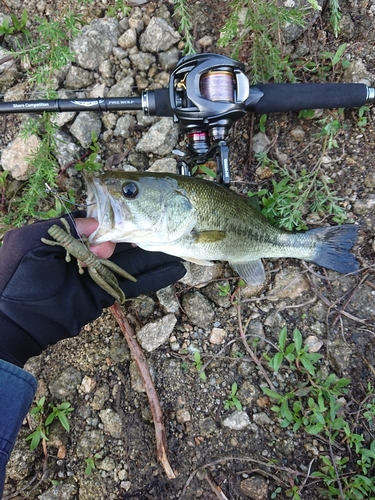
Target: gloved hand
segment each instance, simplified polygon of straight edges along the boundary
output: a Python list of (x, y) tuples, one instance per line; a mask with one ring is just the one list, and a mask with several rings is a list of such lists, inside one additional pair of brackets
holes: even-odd
[[(41, 238), (52, 239), (46, 231), (54, 224), (60, 224), (58, 218), (29, 225), (6, 233), (0, 253), (0, 358), (22, 367), (29, 357), (38, 355), (49, 345), (55, 343), (64, 338), (77, 335), (83, 326), (101, 315), (103, 309), (114, 304), (114, 299), (91, 279), (86, 270), (83, 275), (78, 273), (78, 268), (75, 258), (69, 263), (65, 262), (66, 250), (59, 246), (50, 246), (41, 242)], [(138, 279), (136, 283), (117, 276), (119, 284), (127, 298), (133, 298), (143, 293), (149, 293), (169, 285), (182, 277), (186, 273), (180, 259), (156, 252), (148, 252), (128, 244), (117, 244), (111, 260)], [(77, 233), (68, 218), (70, 224), (72, 235), (77, 238)], [(84, 215), (75, 213), (74, 216)]]

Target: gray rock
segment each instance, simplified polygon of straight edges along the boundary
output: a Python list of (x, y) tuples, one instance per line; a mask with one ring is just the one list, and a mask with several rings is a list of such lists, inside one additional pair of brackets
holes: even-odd
[[(238, 389), (237, 396), (242, 405), (248, 407), (253, 406), (260, 394), (258, 387), (248, 380), (245, 380)], [(251, 373), (255, 369), (248, 363), (251, 368)]]
[(217, 306), (227, 308), (231, 307), (230, 291), (228, 295), (224, 295), (219, 287), (227, 287), (230, 283), (227, 281), (223, 281), (219, 282), (209, 283), (204, 289), (204, 294), (212, 300)]
[(369, 194), (361, 198), (356, 200), (354, 204), (353, 209), (354, 213), (358, 215), (368, 215), (373, 213), (375, 208), (375, 194)]
[(85, 89), (91, 85), (95, 80), (94, 75), (92, 72), (76, 66), (70, 66), (68, 73), (65, 80), (65, 88), (74, 90)]
[(140, 52), (133, 54), (129, 55), (129, 59), (130, 59), (135, 70), (142, 71), (148, 71), (152, 64), (155, 63), (156, 59), (153, 55), (149, 53)]
[(350, 362), (353, 351), (349, 344), (345, 343), (341, 340), (337, 340), (329, 342), (328, 351), (328, 357), (331, 363), (337, 373), (341, 376), (348, 372), (348, 370), (351, 366)]
[(81, 32), (72, 42), (72, 49), (75, 53), (78, 64), (85, 69), (97, 69), (101, 63), (109, 57), (113, 49), (117, 45), (117, 41), (120, 35), (119, 24), (117, 20), (112, 18), (95, 19), (90, 25), (84, 27)]
[(258, 475), (254, 475), (241, 481), (240, 486), (240, 490), (243, 495), (254, 500), (267, 500), (268, 496), (268, 483), (266, 478), (262, 476)]
[(253, 136), (253, 149), (254, 153), (257, 153), (268, 152), (271, 143), (270, 139), (266, 136), (266, 134), (262, 132), (259, 132)]
[(38, 497), (39, 500), (69, 500), (75, 497), (78, 491), (78, 487), (77, 484), (68, 482), (70, 483), (62, 483), (56, 484), (40, 495)]
[(72, 396), (76, 394), (77, 388), (81, 383), (83, 377), (80, 371), (75, 368), (70, 366), (60, 373), (60, 375), (53, 381), (49, 385), (49, 390), (55, 399), (63, 400)]
[(97, 462), (97, 468), (108, 472), (114, 470), (116, 466), (116, 464), (113, 458), (109, 457), (104, 457), (103, 459)]
[(270, 426), (272, 423), (273, 425), (273, 420), (264, 412), (260, 412), (253, 415), (253, 420), (257, 425), (264, 426)]
[(119, 337), (113, 339), (110, 344), (110, 357), (115, 363), (127, 361), (130, 359), (130, 352), (126, 341), (123, 337)]
[(104, 436), (102, 431), (95, 429), (94, 430), (84, 431), (82, 435), (77, 444), (76, 453), (78, 457), (82, 457), (86, 458), (91, 457), (96, 453), (100, 451), (104, 446), (105, 441)]
[(65, 166), (75, 160), (78, 160), (81, 149), (74, 141), (71, 135), (66, 133), (61, 130), (57, 130), (54, 135), (55, 139), (55, 145), (56, 145), (54, 153), (57, 159), (60, 166)]
[(17, 439), (16, 445), (11, 454), (9, 461), (7, 465), (7, 476), (12, 479), (19, 481), (27, 477), (32, 473), (34, 469), (34, 465), (35, 451), (30, 450), (29, 442), (24, 439)]
[(176, 47), (171, 47), (170, 49), (164, 52), (159, 53), (158, 55), (158, 59), (160, 67), (165, 71), (169, 71), (175, 68), (181, 56), (179, 49)]
[[(52, 115), (51, 119), (58, 127), (62, 127), (67, 123), (71, 121), (75, 118), (76, 114), (76, 112), (72, 111), (68, 112), (62, 112), (56, 113)], [(72, 92), (68, 92), (64, 89), (60, 89), (57, 94), (59, 99), (67, 99), (71, 98), (73, 93)]]
[(189, 286), (203, 286), (206, 284), (222, 275), (223, 270), (223, 266), (221, 263), (217, 263), (211, 266), (203, 266), (194, 264), (190, 262), (184, 262), (184, 265), (187, 270), (187, 272), (184, 277), (179, 280), (180, 282)]
[(104, 384), (98, 388), (95, 392), (91, 405), (91, 407), (95, 410), (101, 410), (109, 399), (110, 395), (109, 386), (108, 388), (107, 384)]
[(290, 131), (290, 135), (293, 140), (297, 142), (301, 142), (304, 140), (305, 136), (305, 131), (301, 128), (303, 127), (295, 127)]
[(375, 188), (375, 171), (371, 171), (367, 173), (364, 183), (366, 187), (371, 188)]
[(134, 80), (132, 76), (128, 76), (120, 80), (114, 85), (113, 85), (108, 93), (108, 97), (122, 97), (131, 95), (133, 90)]
[(176, 173), (177, 161), (173, 158), (162, 158), (160, 159), (155, 161), (148, 170), (148, 171), (153, 172), (155, 172)]
[(120, 136), (124, 138), (128, 138), (130, 135), (130, 130), (136, 125), (136, 121), (134, 117), (130, 114), (126, 114), (126, 115), (120, 117), (116, 123), (116, 127), (113, 132), (114, 136)]
[(344, 72), (342, 80), (345, 83), (363, 83), (369, 86), (370, 84), (371, 76), (368, 72), (365, 65), (362, 60), (358, 59), (352, 61), (348, 67)]
[(282, 269), (276, 276), (275, 279), (275, 283), (274, 287), (267, 297), (268, 299), (273, 301), (282, 300), (288, 297), (294, 300), (295, 299), (310, 289), (309, 283), (305, 280), (299, 268), (290, 266), (290, 267)]
[(26, 180), (34, 173), (35, 169), (26, 161), (37, 149), (41, 141), (36, 135), (32, 135), (25, 140), (19, 136), (12, 143), (10, 148), (4, 150), (1, 158), (1, 162), (3, 169), (9, 171), (14, 179), (19, 180)]
[(121, 439), (123, 432), (123, 425), (121, 417), (118, 413), (111, 409), (104, 409), (99, 412), (100, 418), (104, 426), (104, 432), (110, 435), (116, 439)]
[(88, 149), (92, 143), (92, 133), (96, 138), (100, 135), (102, 124), (100, 117), (96, 113), (90, 112), (80, 112), (77, 116), (74, 122), (70, 128), (70, 132), (79, 142), (83, 148)]
[[(12, 59), (7, 61), (0, 65), (0, 92), (3, 93), (10, 88), (16, 83), (19, 73), (17, 68), (16, 59)], [(12, 53), (2, 48), (0, 48), (0, 60), (11, 54)]]
[(172, 285), (165, 288), (158, 290), (156, 294), (161, 305), (166, 313), (170, 313), (174, 314), (178, 313), (180, 308), (179, 303), (175, 295), (175, 289)]
[(139, 330), (137, 334), (137, 338), (143, 348), (148, 352), (152, 352), (169, 339), (177, 320), (174, 314), (169, 314), (156, 321), (147, 324)]
[(178, 32), (173, 29), (165, 20), (154, 16), (151, 20), (144, 33), (140, 37), (140, 47), (143, 52), (157, 52), (157, 53), (168, 50), (173, 45), (177, 43), (181, 38)]
[[(307, 0), (284, 0), (283, 5), (281, 6), (297, 9), (306, 10), (308, 13), (308, 15), (304, 17), (306, 24), (305, 26), (300, 26), (296, 24), (287, 23), (282, 27), (282, 31), (283, 39), (285, 43), (289, 43), (295, 40), (307, 29), (306, 27), (311, 25), (321, 14), (321, 10), (316, 10), (311, 7), (311, 3)], [(324, 1), (322, 0), (316, 0), (321, 9), (323, 7)]]
[(242, 430), (250, 426), (251, 423), (249, 417), (245, 411), (241, 410), (235, 410), (231, 415), (224, 419), (222, 423), (223, 425), (224, 426), (233, 430)]
[(142, 378), (139, 372), (139, 370), (135, 361), (132, 361), (129, 366), (129, 371), (131, 386), (134, 391), (140, 393), (145, 393), (146, 391), (144, 383)]
[(150, 153), (162, 156), (170, 153), (177, 143), (179, 133), (178, 128), (174, 123), (172, 118), (162, 117), (158, 122), (151, 126), (150, 130), (144, 134), (136, 146), (136, 150), (141, 152)]
[(207, 327), (211, 324), (213, 320), (215, 315), (215, 311), (213, 306), (211, 302), (203, 295), (197, 291), (192, 291), (185, 294), (182, 301), (182, 306), (190, 322), (198, 326), (203, 328)]

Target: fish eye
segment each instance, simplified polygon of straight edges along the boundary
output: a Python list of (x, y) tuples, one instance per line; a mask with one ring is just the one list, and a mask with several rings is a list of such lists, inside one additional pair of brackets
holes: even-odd
[(139, 191), (137, 185), (133, 182), (129, 181), (131, 182), (126, 182), (122, 187), (122, 191), (125, 198), (131, 199), (136, 197)]

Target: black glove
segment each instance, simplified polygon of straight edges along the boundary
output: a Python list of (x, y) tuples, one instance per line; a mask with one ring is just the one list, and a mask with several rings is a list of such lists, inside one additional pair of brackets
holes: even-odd
[[(7, 232), (0, 253), (0, 358), (22, 367), (29, 357), (38, 355), (49, 345), (55, 343), (64, 338), (77, 335), (83, 326), (101, 315), (103, 309), (114, 304), (114, 298), (93, 281), (86, 269), (83, 275), (79, 274), (76, 259), (69, 263), (65, 262), (66, 250), (59, 246), (50, 246), (41, 242), (42, 237), (52, 239), (46, 231), (55, 223), (60, 224), (58, 218), (33, 224)], [(136, 247), (123, 243), (117, 245), (111, 260), (138, 279), (136, 283), (117, 276), (119, 283), (127, 298), (135, 297), (142, 293), (146, 294), (167, 286), (181, 278), (186, 272), (180, 259), (156, 252), (148, 252)], [(78, 237), (69, 219), (73, 236)], [(75, 218), (85, 215), (74, 213)]]

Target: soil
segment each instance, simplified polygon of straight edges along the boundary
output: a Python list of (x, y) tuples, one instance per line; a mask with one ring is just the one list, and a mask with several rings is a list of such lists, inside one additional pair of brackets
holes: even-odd
[[(83, 330), (78, 337), (63, 341), (28, 363), (27, 368), (37, 377), (39, 384), (37, 399), (45, 395), (48, 404), (58, 405), (62, 400), (70, 402), (74, 410), (69, 416), (71, 428), (67, 434), (57, 423), (52, 425), (46, 460), (41, 447), (31, 453), (25, 438), (34, 424), (29, 417), (21, 430), (10, 464), (5, 498), (54, 499), (153, 499), (157, 500), (192, 499), (284, 499), (294, 486), (303, 500), (317, 500), (326, 497), (320, 490), (323, 484), (309, 475), (321, 466), (323, 456), (349, 457), (349, 474), (355, 469), (355, 459), (342, 435), (332, 447), (323, 434), (314, 435), (282, 427), (269, 399), (261, 392), (268, 382), (241, 342), (240, 329), (249, 337), (250, 345), (278, 392), (285, 393), (304, 379), (300, 372), (291, 370), (285, 362), (277, 375), (272, 372), (265, 357), (275, 355), (280, 330), (287, 326), (289, 343), (296, 327), (305, 339), (312, 336), (321, 343), (319, 368), (326, 376), (330, 373), (352, 380), (340, 410), (354, 432), (363, 433), (367, 447), (375, 437), (375, 428), (363, 419), (364, 400), (375, 403), (374, 395), (368, 399), (369, 385), (375, 386), (375, 338), (374, 195), (374, 109), (370, 106), (365, 124), (360, 128), (358, 110), (326, 111), (321, 116), (338, 118), (342, 125), (336, 137), (337, 145), (325, 153), (325, 174), (334, 180), (334, 186), (350, 221), (360, 225), (358, 241), (353, 251), (361, 265), (358, 275), (345, 276), (314, 266), (313, 270), (299, 261), (283, 259), (266, 262), (267, 282), (255, 292), (247, 287), (241, 291), (241, 301), (236, 294), (238, 280), (227, 265), (210, 282), (194, 287), (178, 282), (173, 288), (176, 299), (187, 306), (175, 312), (177, 323), (168, 341), (146, 356), (163, 411), (169, 460), (177, 478), (169, 479), (156, 459), (154, 429), (150, 408), (119, 326), (109, 311)], [(344, 31), (336, 38), (332, 35), (326, 10), (291, 46), (297, 48), (306, 45), (313, 56), (325, 51), (335, 52), (342, 43), (347, 43), (352, 57), (364, 61), (371, 86), (375, 81), (375, 60), (372, 49), (375, 35), (375, 20), (371, 13), (371, 2), (349, 0), (342, 5), (345, 18), (353, 29)], [(318, 118), (301, 119), (296, 112), (267, 116), (266, 133), (270, 141), (269, 156), (298, 171), (315, 169), (324, 149), (324, 137), (319, 136), (322, 126)], [(233, 188), (240, 192), (254, 191), (270, 184), (264, 178), (252, 150), (254, 135), (259, 132), (259, 117), (250, 115), (236, 123), (229, 136)], [(211, 35), (214, 41), (207, 50), (230, 56), (230, 51), (216, 45), (228, 12), (229, 2), (189, 1), (194, 17), (194, 38)], [(125, 306), (126, 315), (135, 330), (166, 315), (168, 311), (156, 294), (138, 299)], [(187, 294), (203, 294), (214, 314), (207, 322), (202, 311), (201, 325), (189, 317)], [(226, 418), (235, 420), (236, 408), (225, 409), (233, 383), (238, 384), (244, 428), (237, 430), (227, 426)], [(21, 118), (14, 116), (1, 117), (4, 145), (17, 132)], [(82, 10), (87, 21), (103, 16), (109, 5), (97, 1)], [(307, 219), (316, 226), (333, 221), (324, 214), (306, 214)], [(199, 378), (193, 355), (195, 349), (199, 350), (207, 379)], [(30, 22), (40, 13), (42, 2), (27, 1)], [(44, 12), (55, 13), (61, 6), (59, 0), (47, 0)], [(218, 296), (217, 285), (230, 285), (231, 296)], [(215, 344), (211, 335), (219, 329), (223, 334), (223, 343)], [(88, 458), (96, 464), (89, 474), (84, 474)], [(339, 82), (344, 76), (341, 70), (333, 78)], [(140, 6), (152, 12), (152, 2)], [(249, 61), (244, 48), (240, 60)], [(104, 144), (101, 156), (107, 157)]]

